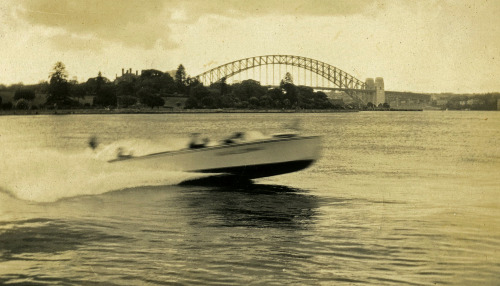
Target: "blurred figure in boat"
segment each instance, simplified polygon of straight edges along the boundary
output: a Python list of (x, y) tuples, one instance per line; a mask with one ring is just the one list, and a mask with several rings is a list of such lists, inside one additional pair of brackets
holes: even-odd
[(133, 151), (131, 150), (128, 151), (128, 153), (125, 153), (125, 149), (122, 147), (118, 147), (116, 150), (117, 158), (131, 158), (133, 155)]
[(89, 147), (93, 150), (94, 150), (98, 147), (99, 143), (98, 144), (97, 138), (96, 136), (92, 136), (89, 140), (88, 145), (89, 143)]
[(236, 132), (230, 137), (224, 140), (224, 144), (229, 144), (240, 143), (245, 140), (245, 133), (241, 132)]
[(209, 139), (205, 137), (206, 138), (201, 139), (200, 137), (200, 133), (192, 133), (191, 136), (191, 140), (189, 144), (189, 148), (191, 149), (195, 149), (202, 148), (206, 147), (209, 141)]

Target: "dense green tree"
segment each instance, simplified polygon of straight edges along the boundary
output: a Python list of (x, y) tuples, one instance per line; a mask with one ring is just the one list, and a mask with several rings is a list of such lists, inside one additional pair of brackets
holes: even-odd
[[(297, 107), (299, 102), (299, 95), (300, 93), (297, 87), (293, 84), (293, 80), (291, 74), (287, 72), (284, 79), (280, 81), (280, 87), (282, 90), (284, 97), (286, 101), (285, 107), (289, 108), (292, 107)], [(282, 102), (285, 103), (285, 101)]]
[(223, 96), (220, 95), (220, 91), (212, 85), (209, 89), (201, 83), (193, 78), (189, 87), (189, 97), (185, 104), (185, 108), (220, 108), (224, 107), (227, 108), (234, 107), (234, 99), (231, 95), (227, 94)]
[(110, 82), (107, 78), (103, 77), (101, 72), (99, 70), (98, 75), (95, 79), (96, 88), (95, 86), (95, 89), (97, 93), (104, 85), (109, 83)]
[(138, 77), (136, 75), (132, 74), (125, 74), (115, 81), (116, 88), (116, 92), (118, 96), (135, 96), (137, 91), (140, 90), (140, 86)]
[(291, 83), (287, 83), (285, 82), (280, 86), (283, 92), (284, 98), (288, 102), (287, 107), (297, 106), (299, 99), (299, 91), (297, 87)]
[(165, 101), (160, 96), (152, 94), (147, 94), (149, 95), (145, 95), (140, 98), (142, 103), (152, 108), (157, 107), (159, 108), (165, 104)]
[(187, 75), (184, 66), (181, 64), (180, 64), (177, 69), (175, 76), (175, 82), (178, 92), (184, 94), (186, 93), (186, 89), (187, 83), (186, 85)]
[(248, 102), (249, 102), (250, 107), (256, 109), (254, 108), (258, 108), (260, 106), (260, 102), (258, 98), (254, 96), (250, 98), (249, 98)]
[(111, 84), (104, 84), (98, 87), (100, 88), (96, 91), (96, 95), (94, 99), (94, 105), (110, 107), (118, 105), (117, 104), (117, 98), (115, 90), (115, 87)]
[(20, 89), (15, 92), (14, 99), (16, 101), (23, 99), (27, 101), (31, 101), (35, 99), (35, 93), (32, 89), (28, 89), (24, 88), (25, 89)]
[(53, 104), (56, 106), (64, 106), (71, 105), (71, 101), (69, 98), (70, 86), (67, 79), (68, 76), (65, 65), (61, 62), (57, 62), (54, 66), (49, 78), (50, 78), (49, 83), (48, 92), (49, 90), (49, 95), (47, 99), (47, 104)]
[(271, 108), (272, 106), (272, 100), (270, 96), (269, 95), (265, 95), (261, 97), (260, 102), (260, 106), (264, 108)]
[(111, 84), (110, 80), (105, 77), (102, 76), (101, 72), (99, 72), (97, 77), (91, 78), (89, 78), (85, 84), (86, 92), (90, 94), (96, 94), (105, 86)]
[(118, 99), (120, 106), (125, 108), (133, 105), (137, 103), (137, 98), (132, 96), (123, 96)]
[(187, 89), (187, 92), (191, 91), (190, 90), (190, 88), (200, 85), (203, 85), (198, 79), (194, 77), (190, 77), (188, 76), (185, 82), (185, 85)]
[(273, 89), (269, 89), (266, 94), (272, 99), (273, 103), (273, 107), (280, 108), (281, 108), (281, 103), (283, 99), (284, 99), (282, 90), (279, 88), (271, 88)]
[(163, 72), (154, 69), (150, 69), (148, 70), (143, 70), (138, 80), (138, 87), (139, 89), (145, 87), (151, 88), (152, 89), (156, 91), (154, 92), (159, 92), (162, 88), (162, 80)]
[(285, 98), (283, 101), (283, 106), (281, 106), (287, 109), (291, 108), (292, 106), (292, 104), (288, 98)]
[(221, 103), (220, 107), (223, 108), (234, 108), (237, 101), (237, 99), (231, 94), (223, 94), (220, 99)]
[(221, 95), (221, 82), (211, 84), (209, 88), (205, 87), (200, 83), (195, 83), (190, 86), (190, 96), (185, 105), (185, 108), (249, 108), (256, 109), (263, 108), (310, 109), (340, 108), (343, 106), (335, 106), (331, 103), (326, 94), (320, 91), (316, 92), (310, 87), (300, 86), (295, 86), (292, 82), (291, 76), (288, 76), (286, 80), (284, 79), (280, 88), (269, 89), (260, 85), (260, 83), (254, 80), (246, 80), (240, 83), (236, 83), (227, 87), (228, 93)]
[(231, 86), (227, 84), (227, 80), (226, 77), (222, 77), (221, 80), (211, 84), (209, 87), (209, 88), (211, 91), (219, 93), (221, 99), (224, 95), (231, 93)]
[(37, 83), (37, 84), (33, 86), (33, 91), (34, 89), (35, 93), (40, 93), (45, 94), (49, 92), (49, 83), (46, 81), (41, 81)]
[(293, 84), (293, 78), (291, 74), (292, 73), (287, 72), (285, 75), (284, 79), (281, 80), (280, 85), (289, 84)]
[(320, 91), (313, 93), (315, 94), (315, 98), (316, 108), (322, 109), (329, 108), (333, 108), (333, 106), (331, 102), (329, 101), (328, 97), (324, 92)]
[(152, 88), (148, 87), (143, 87), (137, 92), (137, 96), (140, 100), (141, 99), (148, 96), (154, 95), (155, 92)]
[(154, 93), (162, 95), (171, 95), (175, 93), (177, 89), (174, 79), (168, 73), (164, 73), (158, 70), (152, 69), (147, 70), (143, 70), (136, 84), (136, 91), (146, 87), (154, 90)]
[(264, 95), (265, 95), (267, 91), (267, 87), (262, 87), (259, 82), (251, 79), (247, 80), (245, 80), (240, 83), (233, 84), (232, 89), (233, 94), (238, 97), (241, 101), (248, 101), (251, 97), (255, 97), (259, 99)]
[(141, 103), (146, 105), (152, 108), (157, 107), (163, 106), (165, 103), (163, 99), (155, 93), (155, 90), (149, 87), (144, 87), (139, 90), (137, 94)]
[(216, 101), (215, 97), (210, 94), (209, 95), (204, 97), (201, 99), (201, 103), (204, 109), (205, 108), (217, 108)]
[(88, 89), (86, 83), (78, 83), (76, 84), (72, 84), (70, 87), (70, 93), (72, 97), (83, 98), (88, 93)]
[(240, 101), (238, 101), (235, 106), (237, 108), (241, 109), (245, 109), (249, 107), (249, 105), (248, 101), (244, 100)]
[(198, 105), (198, 100), (192, 96), (191, 96), (186, 100), (185, 105), (185, 109), (196, 109), (202, 107)]
[(228, 89), (227, 84), (227, 79), (226, 77), (222, 77), (220, 81), (220, 92), (221, 96), (225, 95), (226, 94)]
[(141, 73), (140, 78), (160, 78), (162, 77), (164, 73), (158, 70), (153, 69), (149, 69), (147, 70), (143, 70)]
[(30, 106), (29, 102), (26, 100), (22, 98), (20, 99), (16, 102), (16, 109), (21, 110), (28, 110)]
[(170, 95), (171, 95), (175, 94), (177, 90), (174, 78), (168, 73), (164, 73), (161, 77), (160, 79), (161, 83), (161, 91), (160, 89), (161, 94)]
[(13, 106), (12, 102), (7, 102), (2, 104), (2, 109), (5, 110), (10, 110), (14, 107)]
[(199, 83), (197, 84), (192, 84), (190, 87), (190, 96), (194, 96), (195, 98), (200, 99), (206, 96), (209, 96), (210, 94), (209, 90), (203, 84)]
[(310, 109), (317, 108), (316, 103), (317, 105), (317, 101), (316, 99), (317, 95), (312, 88), (305, 86), (297, 86), (298, 96), (299, 97), (297, 107), (304, 109)]

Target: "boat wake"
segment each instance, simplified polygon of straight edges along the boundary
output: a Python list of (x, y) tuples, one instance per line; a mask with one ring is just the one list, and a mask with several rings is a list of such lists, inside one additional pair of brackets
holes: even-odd
[[(0, 189), (22, 200), (41, 202), (51, 202), (65, 198), (86, 195), (96, 195), (112, 191), (146, 186), (185, 185), (237, 186), (252, 184), (251, 179), (278, 175), (298, 171), (307, 167), (319, 157), (320, 138), (316, 136), (303, 137), (289, 134), (278, 135), (264, 139), (248, 133), (230, 140), (242, 140), (218, 145), (187, 149), (185, 140), (181, 138), (155, 144), (143, 139), (122, 140), (108, 144), (100, 144), (95, 136), (89, 139), (88, 148), (73, 151), (35, 147), (9, 147), (9, 154), (4, 154), (0, 166)], [(232, 176), (213, 176), (223, 172)]]
[[(76, 152), (63, 152), (59, 150), (38, 148), (12, 150), (8, 154), (4, 154), (0, 166), (0, 190), (19, 199), (38, 202), (51, 202), (64, 198), (85, 195), (95, 195), (117, 190), (145, 186), (174, 185), (186, 180), (200, 177), (200, 175), (181, 172), (166, 172), (162, 170), (146, 170), (134, 169), (125, 165), (108, 164), (108, 160), (116, 155), (116, 150), (120, 145), (132, 149), (135, 145), (139, 145), (144, 142), (116, 142), (93, 150), (89, 148)], [(136, 150), (140, 153), (153, 151), (156, 146), (150, 146), (145, 150)]]

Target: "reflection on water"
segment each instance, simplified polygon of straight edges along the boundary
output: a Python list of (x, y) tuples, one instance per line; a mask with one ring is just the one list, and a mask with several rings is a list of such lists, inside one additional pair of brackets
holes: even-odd
[(61, 219), (35, 218), (0, 224), (0, 276), (0, 285), (72, 285), (85, 283), (85, 279), (76, 278), (74, 274), (69, 277), (64, 277), (66, 271), (51, 272), (56, 265), (68, 264), (65, 269), (69, 269), (75, 254), (79, 249), (95, 245), (111, 244), (131, 240), (124, 237), (99, 231), (94, 228)]
[(24, 220), (13, 223), (2, 223), (0, 226), (3, 230), (0, 234), (0, 261), (4, 260), (26, 258), (30, 256), (33, 260), (36, 254), (55, 254), (70, 250), (76, 250), (79, 246), (95, 242), (102, 242), (110, 240), (124, 239), (124, 237), (114, 235), (110, 235), (88, 228), (81, 227), (75, 224), (71, 225), (64, 221), (59, 220), (35, 219)]
[[(33, 217), (0, 223), (0, 284), (22, 285), (99, 284), (162, 284), (166, 282), (185, 284), (219, 285), (224, 284), (247, 284), (255, 279), (263, 285), (286, 281), (290, 284), (309, 285), (322, 281), (334, 283), (413, 285), (417, 281), (428, 281), (446, 284), (452, 277), (450, 269), (458, 258), (453, 255), (441, 256), (441, 262), (422, 255), (433, 249), (433, 241), (452, 242), (453, 238), (435, 231), (422, 232), (423, 222), (403, 220), (396, 215), (409, 205), (403, 202), (334, 197), (319, 197), (306, 190), (277, 185), (255, 184), (240, 184), (231, 186), (171, 186), (134, 188), (100, 195), (69, 198), (54, 203), (28, 204)], [(357, 275), (340, 271), (347, 264)], [(367, 211), (368, 207), (381, 209), (373, 216)], [(407, 271), (405, 278), (397, 278), (398, 271)], [(440, 245), (448, 253), (452, 246)], [(385, 225), (380, 225), (380, 215), (384, 216)]]
[(199, 190), (191, 195), (187, 195), (190, 208), (201, 213), (209, 214), (219, 217), (210, 222), (214, 227), (218, 226), (235, 227), (251, 227), (264, 228), (268, 227), (283, 228), (302, 228), (314, 223), (314, 219), (319, 205), (317, 197), (309, 194), (303, 190), (277, 185), (249, 184), (243, 185), (215, 187)]
[[(498, 276), (500, 231), (498, 184), (500, 113), (401, 113), (368, 112), (356, 114), (227, 114), (93, 116), (47, 117), (2, 117), (1, 158), (0, 189), (0, 284), (19, 285), (369, 285), (500, 285)], [(304, 117), (304, 130), (324, 136), (322, 159), (305, 171), (257, 180), (268, 185), (239, 182), (235, 184), (175, 184), (186, 178), (183, 174), (139, 171), (110, 173), (101, 164), (82, 152), (90, 135), (96, 133), (107, 144), (124, 139), (128, 142), (139, 142), (146, 150), (175, 145), (176, 139), (200, 130), (218, 137), (244, 126), (251, 130), (267, 127), (269, 133), (280, 133), (279, 123), (291, 117)]]

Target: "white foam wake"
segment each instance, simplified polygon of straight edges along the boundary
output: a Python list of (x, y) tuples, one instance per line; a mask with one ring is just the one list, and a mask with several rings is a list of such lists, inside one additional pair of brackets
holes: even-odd
[(72, 152), (40, 148), (11, 150), (7, 153), (2, 154), (2, 160), (0, 164), (0, 188), (20, 199), (41, 202), (55, 201), (62, 198), (75, 196), (100, 194), (110, 191), (141, 186), (172, 185), (196, 176), (192, 174), (177, 172), (168, 172), (160, 170), (140, 170), (128, 168), (125, 164), (109, 164), (107, 161), (115, 156), (117, 147), (123, 147), (138, 156), (146, 153), (165, 150), (165, 146), (156, 146), (142, 142), (134, 141), (132, 142), (117, 142), (106, 146), (102, 146), (94, 151), (89, 148), (78, 152)]

